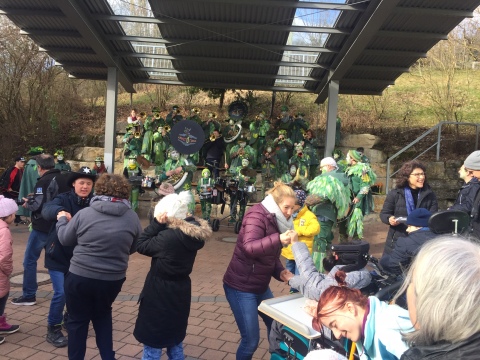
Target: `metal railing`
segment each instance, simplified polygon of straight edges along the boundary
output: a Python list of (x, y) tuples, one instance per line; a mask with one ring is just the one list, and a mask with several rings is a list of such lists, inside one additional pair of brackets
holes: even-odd
[(480, 124), (474, 123), (469, 123), (450, 121), (443, 121), (434, 126), (428, 130), (408, 145), (403, 148), (393, 155), (389, 157), (387, 161), (386, 178), (386, 190), (387, 195), (390, 189), (390, 178), (394, 176), (399, 170), (395, 171), (394, 173), (390, 174), (391, 164), (392, 160), (396, 158), (417, 143), (436, 130), (437, 130), (437, 140), (436, 142), (414, 158), (413, 160), (417, 159), (428, 151), (436, 146), (436, 161), (439, 161), (440, 155), (440, 148), (442, 137), (442, 127), (445, 125), (449, 125), (474, 126), (476, 131), (475, 146), (475, 150), (478, 149), (479, 129)]

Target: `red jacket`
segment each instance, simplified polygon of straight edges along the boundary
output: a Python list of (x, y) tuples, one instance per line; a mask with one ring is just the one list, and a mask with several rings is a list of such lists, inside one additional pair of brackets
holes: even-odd
[(231, 261), (223, 278), (224, 283), (237, 290), (259, 294), (263, 293), (267, 290), (272, 276), (281, 282), (280, 275), (284, 268), (279, 258), (282, 247), (280, 240), (280, 235), (275, 215), (268, 212), (266, 208), (259, 203), (253, 206), (247, 213), (244, 218)]

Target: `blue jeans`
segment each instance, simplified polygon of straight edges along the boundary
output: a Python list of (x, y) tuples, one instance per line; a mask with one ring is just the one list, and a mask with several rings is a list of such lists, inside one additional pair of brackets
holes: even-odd
[[(299, 270), (296, 264), (295, 260), (291, 260), (287, 259), (286, 260), (285, 268), (295, 275), (299, 275)], [(299, 291), (294, 288), (291, 287), (290, 290), (291, 293), (296, 293)]]
[[(179, 344), (172, 347), (167, 347), (167, 355), (169, 360), (184, 360), (183, 345), (182, 341)], [(154, 348), (146, 345), (144, 345), (144, 350), (142, 360), (160, 360), (162, 353), (162, 349), (158, 348)]]
[(36, 292), (38, 288), (37, 279), (37, 261), (39, 258), (42, 250), (45, 246), (47, 241), (48, 234), (37, 230), (32, 230), (28, 239), (25, 251), (23, 265), (24, 269), (23, 280), (23, 298), (31, 298), (36, 296)]
[(54, 293), (51, 300), (49, 312), (48, 317), (48, 325), (51, 326), (62, 324), (63, 320), (63, 312), (65, 304), (64, 281), (64, 273), (60, 271), (48, 270), (51, 280)]
[(257, 294), (236, 290), (224, 283), (224, 289), (226, 296), (231, 308), (241, 335), (241, 340), (236, 355), (236, 360), (250, 360), (258, 346), (260, 338), (260, 333), (258, 315), (262, 318), (267, 328), (267, 340), (273, 319), (258, 311), (258, 307), (263, 300), (273, 298), (273, 294), (269, 288), (262, 294)]

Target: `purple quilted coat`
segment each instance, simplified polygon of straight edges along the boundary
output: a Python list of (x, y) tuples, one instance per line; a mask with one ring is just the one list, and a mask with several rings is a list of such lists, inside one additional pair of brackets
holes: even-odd
[(244, 217), (232, 258), (223, 279), (224, 283), (237, 290), (258, 294), (265, 292), (269, 285), (272, 276), (281, 282), (280, 275), (284, 268), (279, 258), (282, 248), (279, 231), (276, 220), (276, 216), (268, 211), (264, 206), (259, 203), (253, 206)]

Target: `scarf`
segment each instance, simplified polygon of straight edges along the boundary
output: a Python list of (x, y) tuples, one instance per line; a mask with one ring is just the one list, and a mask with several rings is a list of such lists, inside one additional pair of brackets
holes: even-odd
[(91, 204), (96, 201), (115, 202), (120, 202), (124, 204), (130, 209), (131, 209), (131, 206), (130, 201), (129, 201), (126, 199), (118, 198), (105, 195), (94, 195), (90, 201), (90, 205)]
[[(414, 209), (415, 211), (415, 205), (412, 193), (410, 187), (409, 188), (408, 186), (404, 188), (404, 193), (406, 202), (407, 214), (408, 216)], [(418, 193), (418, 197), (417, 200), (420, 196), (421, 189)]]
[(280, 233), (284, 233), (288, 230), (293, 230), (293, 221), (292, 216), (287, 220), (281, 211), (278, 205), (274, 200), (272, 195), (268, 195), (261, 203), (269, 212), (275, 215), (276, 220)]

